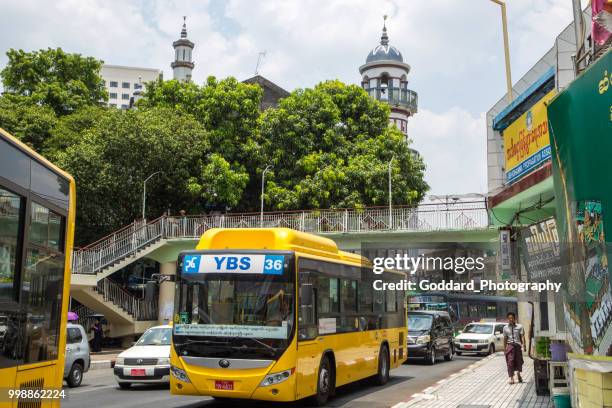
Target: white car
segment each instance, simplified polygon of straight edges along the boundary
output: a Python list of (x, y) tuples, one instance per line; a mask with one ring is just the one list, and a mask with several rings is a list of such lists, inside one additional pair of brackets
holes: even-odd
[(460, 355), (465, 352), (475, 353), (487, 355), (503, 350), (503, 329), (506, 323), (492, 322), (476, 322), (466, 325), (461, 333), (454, 338), (456, 354)]
[(146, 331), (132, 347), (120, 353), (117, 357), (114, 368), (114, 372), (115, 378), (121, 388), (128, 388), (135, 383), (169, 383), (170, 365), (169, 361), (172, 333), (172, 327), (168, 325), (163, 325), (150, 328)]

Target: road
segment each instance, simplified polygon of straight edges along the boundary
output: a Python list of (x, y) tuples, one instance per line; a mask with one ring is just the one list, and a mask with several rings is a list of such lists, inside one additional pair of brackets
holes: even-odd
[[(229, 407), (233, 408), (270, 407), (268, 402), (257, 403), (253, 401), (240, 401), (220, 402), (208, 397), (196, 397), (174, 396), (169, 393), (167, 386), (133, 386), (127, 390), (123, 390), (118, 387), (111, 369), (92, 370), (85, 374), (81, 387), (68, 390), (68, 398), (62, 402), (62, 408), (80, 408), (84, 407), (97, 408), (117, 407), (126, 408), (176, 407), (185, 408), (218, 408)], [(360, 408), (358, 407), (376, 408), (389, 407), (406, 400), (413, 394), (419, 392), (443, 378), (466, 367), (481, 357), (457, 356), (450, 362), (439, 360), (436, 365), (430, 366), (420, 362), (410, 362), (397, 369), (391, 371), (391, 379), (385, 387), (374, 386), (367, 380), (341, 387), (336, 392), (336, 397), (329, 401), (328, 407)], [(306, 407), (310, 406), (306, 401), (292, 404), (279, 404), (274, 406)]]

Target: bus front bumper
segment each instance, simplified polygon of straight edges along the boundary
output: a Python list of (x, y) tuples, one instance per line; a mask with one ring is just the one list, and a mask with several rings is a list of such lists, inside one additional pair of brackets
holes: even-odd
[(270, 367), (255, 369), (206, 368), (189, 365), (184, 364), (182, 369), (188, 377), (188, 382), (184, 378), (178, 379), (171, 371), (170, 382), (170, 389), (172, 394), (185, 395), (200, 395), (225, 398), (250, 399), (287, 402), (295, 400), (295, 376), (294, 372), (286, 379), (281, 382), (270, 385), (262, 385), (263, 380), (270, 374), (281, 370), (274, 369), (274, 364)]

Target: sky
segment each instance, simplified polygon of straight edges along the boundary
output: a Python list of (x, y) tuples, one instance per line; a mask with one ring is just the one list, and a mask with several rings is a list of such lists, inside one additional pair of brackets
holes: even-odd
[[(487, 193), (485, 112), (505, 94), (505, 73), (500, 7), (489, 0), (229, 0), (52, 0), (0, 0), (0, 69), (6, 65), (6, 51), (11, 48), (30, 50), (53, 47), (98, 58), (109, 64), (156, 68), (163, 70), (165, 79), (171, 79), (172, 42), (179, 38), (183, 17), (187, 16), (188, 38), (195, 43), (193, 80), (201, 84), (209, 74), (219, 77), (233, 76), (241, 80), (254, 76), (259, 51), (267, 52), (259, 68), (260, 74), (288, 90), (313, 86), (324, 79), (339, 79), (347, 83), (360, 83), (358, 67), (363, 64), (368, 53), (380, 40), (383, 15), (388, 15), (387, 25), (390, 42), (402, 52), (405, 62), (410, 64), (409, 87), (419, 94), (418, 112), (409, 122), (409, 136), (427, 164), (426, 179), (431, 187), (430, 194)], [(572, 19), (571, 0), (507, 0), (512, 74), (515, 83), (553, 44), (555, 37)]]

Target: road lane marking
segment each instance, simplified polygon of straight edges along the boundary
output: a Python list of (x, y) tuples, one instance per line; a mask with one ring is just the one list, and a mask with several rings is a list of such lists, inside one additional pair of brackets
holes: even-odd
[(68, 396), (72, 395), (73, 394), (78, 394), (95, 391), (97, 390), (109, 388), (115, 388), (118, 386), (116, 384), (110, 385), (94, 387), (88, 389), (86, 388), (79, 390), (74, 391), (70, 391), (68, 392)]

